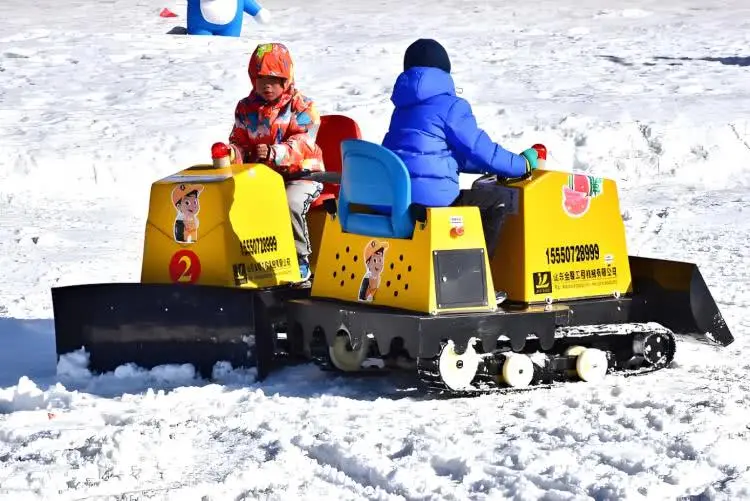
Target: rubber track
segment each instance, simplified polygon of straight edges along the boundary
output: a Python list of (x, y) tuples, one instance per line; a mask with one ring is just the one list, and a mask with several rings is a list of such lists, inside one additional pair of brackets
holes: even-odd
[[(440, 376), (438, 366), (439, 362), (438, 358), (418, 360), (417, 374), (423, 390), (429, 393), (450, 396), (474, 396), (486, 394), (506, 394), (531, 391), (538, 389), (549, 389), (559, 387), (572, 382), (551, 372), (543, 371), (541, 379), (551, 382), (533, 383), (527, 387), (518, 388), (499, 386), (493, 376), (486, 374), (478, 374), (474, 381), (475, 389), (459, 390), (453, 390), (447, 387)], [(591, 328), (561, 328), (555, 337), (561, 339), (573, 336), (578, 338), (582, 336), (603, 339), (611, 337), (634, 336), (640, 334), (659, 334), (671, 337), (672, 342), (676, 344), (675, 335), (669, 330), (660, 325), (634, 324), (621, 324), (619, 331), (612, 328), (614, 326), (598, 326), (601, 330), (595, 330)], [(646, 375), (667, 368), (662, 365), (653, 366), (644, 365), (634, 369), (610, 368), (607, 374), (631, 377)]]
[[(475, 388), (464, 390), (451, 390), (443, 382), (438, 370), (438, 358), (418, 359), (416, 375), (421, 390), (431, 395), (445, 397), (470, 397), (491, 394), (501, 395), (561, 387), (575, 381), (563, 378), (551, 372), (543, 371), (541, 380), (550, 382), (536, 382), (527, 387), (518, 388), (499, 386), (490, 374), (479, 374), (475, 379)], [(619, 326), (606, 325), (585, 327), (559, 328), (555, 337), (559, 339), (570, 337), (595, 337), (600, 339), (610, 337), (633, 336), (637, 334), (661, 334), (669, 336), (675, 344), (675, 336), (670, 330), (659, 325), (637, 324), (623, 324)], [(320, 346), (313, 353), (313, 360), (321, 370), (334, 372), (341, 376), (361, 377), (366, 376), (387, 375), (392, 369), (371, 368), (353, 372), (342, 372), (331, 364), (327, 356), (327, 348)], [(642, 376), (666, 369), (666, 366), (650, 366), (646, 365), (635, 369), (611, 368), (607, 374), (629, 377)]]
[[(478, 388), (465, 390), (451, 390), (445, 386), (437, 371), (437, 359), (422, 360), (417, 371), (418, 377), (423, 390), (430, 394), (458, 397), (468, 397), (489, 394), (507, 394), (527, 392), (542, 389), (551, 389), (563, 386), (576, 380), (558, 380), (547, 383), (538, 383), (522, 388), (504, 387), (495, 385), (490, 376), (480, 377), (484, 380)], [(642, 367), (637, 369), (619, 370), (607, 373), (626, 377), (643, 376), (663, 369), (666, 367)]]

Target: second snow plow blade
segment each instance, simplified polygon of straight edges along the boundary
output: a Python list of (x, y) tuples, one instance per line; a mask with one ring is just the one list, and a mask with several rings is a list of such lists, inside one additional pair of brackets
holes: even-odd
[(235, 367), (257, 367), (258, 379), (263, 379), (273, 369), (277, 347), (276, 327), (283, 318), (283, 303), (289, 298), (306, 295), (308, 291), (291, 289), (271, 290), (254, 290), (213, 286), (190, 286), (170, 284), (119, 283), (72, 286), (52, 289), (57, 356), (83, 348), (89, 353), (89, 369), (95, 372), (112, 371), (122, 364), (132, 363), (147, 369), (166, 364), (192, 364), (203, 377), (210, 377), (215, 364), (223, 360)]
[(733, 342), (734, 338), (730, 331), (697, 266), (693, 263), (629, 256), (629, 261), (633, 284), (635, 316), (641, 321), (649, 321), (658, 322), (676, 333), (688, 335), (727, 346)]

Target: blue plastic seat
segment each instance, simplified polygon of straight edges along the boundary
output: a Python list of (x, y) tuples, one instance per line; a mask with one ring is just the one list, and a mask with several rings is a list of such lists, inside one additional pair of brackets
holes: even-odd
[[(400, 158), (390, 150), (378, 144), (358, 139), (352, 139), (341, 142), (342, 162), (342, 174), (338, 205), (338, 216), (343, 231), (368, 236), (399, 238), (411, 238), (414, 230), (414, 223), (409, 210), (411, 203), (411, 181), (408, 170)], [(391, 214), (371, 214), (351, 212), (351, 204), (361, 205), (375, 210), (387, 208)]]

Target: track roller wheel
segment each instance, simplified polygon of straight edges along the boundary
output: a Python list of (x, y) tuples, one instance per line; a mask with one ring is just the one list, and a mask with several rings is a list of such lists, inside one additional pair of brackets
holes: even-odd
[(338, 369), (345, 372), (351, 372), (358, 371), (367, 357), (371, 340), (366, 336), (363, 337), (360, 347), (356, 350), (353, 349), (350, 341), (349, 334), (344, 331), (339, 331), (328, 351), (331, 362)]
[(450, 389), (455, 391), (472, 389), (471, 382), (477, 374), (481, 358), (476, 352), (473, 346), (476, 339), (471, 338), (464, 353), (460, 354), (456, 353), (454, 341), (450, 340), (444, 345), (440, 353), (438, 361), (438, 368), (440, 377), (444, 384)]
[(601, 350), (593, 348), (583, 348), (576, 356), (576, 374), (582, 380), (588, 382), (597, 382), (603, 380), (608, 370), (608, 362), (606, 353)]
[(572, 357), (578, 357), (582, 352), (586, 350), (585, 346), (581, 346), (575, 345), (577, 346), (571, 346), (566, 350), (565, 355), (565, 356)]
[(530, 357), (524, 354), (512, 353), (505, 356), (505, 360), (502, 366), (502, 381), (510, 387), (525, 387), (531, 384), (534, 374), (534, 365)]
[(672, 362), (676, 349), (674, 339), (670, 334), (658, 333), (652, 333), (643, 340), (643, 357), (648, 364), (654, 367), (664, 367), (668, 365)]

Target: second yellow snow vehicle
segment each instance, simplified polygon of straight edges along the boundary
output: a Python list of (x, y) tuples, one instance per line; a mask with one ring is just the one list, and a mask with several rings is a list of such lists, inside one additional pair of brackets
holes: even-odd
[[(394, 368), (415, 370), (427, 388), (439, 391), (460, 392), (518, 388), (572, 376), (589, 381), (601, 379), (608, 371), (638, 372), (663, 368), (672, 361), (676, 348), (675, 333), (692, 334), (727, 346), (734, 340), (695, 264), (629, 256), (616, 185), (613, 180), (540, 169), (521, 179), (499, 180), (490, 175), (475, 181), (474, 189), (494, 190), (504, 202), (505, 221), (492, 255), (488, 253), (478, 207), (421, 207), (411, 202), (409, 172), (397, 156), (381, 146), (361, 140), (349, 140), (342, 143), (343, 167), (339, 199), (328, 208), (311, 296), (288, 301), (288, 336), (326, 367), (347, 373)], [(505, 291), (508, 299), (498, 304), (495, 291)]]

